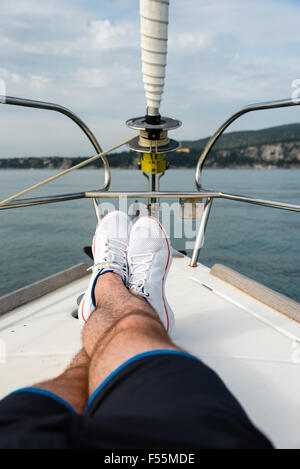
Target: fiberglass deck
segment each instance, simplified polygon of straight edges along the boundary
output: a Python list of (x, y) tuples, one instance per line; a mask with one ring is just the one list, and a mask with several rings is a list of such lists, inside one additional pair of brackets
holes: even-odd
[[(226, 283), (210, 275), (210, 269), (200, 265), (196, 268), (188, 267), (188, 258), (175, 258), (167, 280), (167, 298), (175, 313), (176, 325), (175, 341), (190, 352), (196, 355), (218, 372), (228, 387), (238, 398), (254, 423), (268, 435), (277, 447), (300, 447), (299, 429), (300, 425), (300, 325), (275, 311)], [(84, 291), (88, 283), (88, 276), (71, 283), (28, 304), (14, 310), (0, 318), (0, 338), (6, 346), (6, 362), (0, 364), (1, 375), (0, 398), (16, 388), (30, 385), (39, 381), (53, 377), (63, 370), (75, 353), (79, 350), (81, 329), (79, 322), (70, 314), (77, 308), (76, 297)]]

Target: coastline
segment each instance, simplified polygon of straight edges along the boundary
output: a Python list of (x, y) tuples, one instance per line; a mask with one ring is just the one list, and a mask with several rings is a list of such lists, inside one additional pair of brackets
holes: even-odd
[[(296, 170), (300, 170), (300, 163), (299, 165), (283, 166), (267, 165), (269, 166), (259, 165), (247, 165), (235, 166), (231, 165), (225, 166), (204, 166), (204, 170), (214, 171), (215, 170), (228, 170), (226, 169), (235, 170)], [(18, 171), (22, 170), (31, 171), (40, 170), (45, 171), (49, 170), (58, 171), (67, 169), (65, 166), (61, 167), (43, 167), (39, 168), (35, 167), (21, 167), (0, 167), (0, 171), (11, 171), (9, 170)], [(138, 166), (110, 166), (110, 171), (119, 170), (138, 170)], [(194, 170), (194, 168), (189, 166), (169, 166), (168, 171), (180, 170), (184, 169), (189, 170)], [(79, 171), (84, 170), (98, 170), (103, 168), (101, 167), (95, 167), (97, 166), (89, 167), (88, 166), (83, 168), (79, 168)]]

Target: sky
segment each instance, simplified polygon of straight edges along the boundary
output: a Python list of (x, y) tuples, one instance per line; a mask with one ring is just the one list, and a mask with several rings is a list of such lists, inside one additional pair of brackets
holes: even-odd
[[(96, 135), (103, 149), (107, 149), (134, 135), (124, 124), (127, 119), (144, 114), (146, 105), (141, 72), (139, 18), (139, 0), (0, 0), (0, 79), (5, 83), (7, 95), (54, 102), (66, 106), (82, 118)], [(293, 93), (300, 97), (300, 35), (299, 30), (300, 0), (170, 0), (170, 14), (167, 76), (161, 110), (162, 114), (182, 120), (184, 127), (171, 133), (173, 138), (194, 140), (211, 135), (222, 122), (240, 107), (250, 103), (276, 99), (290, 98)], [(77, 127), (64, 116), (48, 111), (25, 109), (0, 104), (0, 157), (61, 155), (60, 156), (94, 155), (93, 148)], [(229, 130), (258, 129), (300, 121), (300, 108), (268, 111), (249, 114), (233, 125)]]

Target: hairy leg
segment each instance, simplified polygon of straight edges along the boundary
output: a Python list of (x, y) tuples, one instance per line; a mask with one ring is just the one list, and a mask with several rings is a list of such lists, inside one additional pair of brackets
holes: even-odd
[(35, 388), (46, 390), (52, 392), (66, 401), (74, 408), (77, 413), (82, 414), (84, 412), (88, 398), (88, 372), (90, 361), (89, 357), (83, 348), (82, 348), (72, 361), (68, 368), (59, 376), (56, 378), (34, 385)]
[(161, 323), (156, 313), (150, 305), (145, 300), (132, 295), (124, 285), (119, 275), (114, 273), (107, 273), (98, 278), (95, 289), (95, 294), (96, 308), (87, 322), (83, 330), (83, 341), (84, 347), (88, 355), (92, 357), (96, 345), (106, 336), (108, 331), (122, 318), (133, 312), (142, 314), (146, 314)]
[(146, 301), (131, 294), (124, 285), (119, 275), (114, 273), (107, 273), (98, 279), (95, 289), (96, 308), (88, 320), (83, 330), (83, 347), (73, 360), (65, 372), (56, 378), (34, 385), (34, 387), (50, 391), (59, 396), (67, 402), (79, 413), (84, 413), (88, 398), (107, 376), (123, 363), (137, 354), (149, 351), (162, 349), (169, 350), (182, 350), (173, 344), (165, 330), (156, 312)]
[(90, 317), (83, 331), (83, 345), (91, 360), (89, 371), (89, 394), (91, 395), (106, 377), (119, 366), (127, 360), (140, 353), (155, 350), (182, 350), (171, 341), (154, 309), (143, 299), (132, 295), (124, 286), (120, 277), (113, 273), (108, 273), (98, 278), (95, 290), (96, 309)]

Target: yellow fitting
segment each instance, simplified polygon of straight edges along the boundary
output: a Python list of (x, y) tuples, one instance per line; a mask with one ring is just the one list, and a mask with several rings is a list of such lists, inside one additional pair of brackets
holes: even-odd
[(150, 174), (156, 174), (163, 173), (166, 171), (167, 167), (167, 163), (163, 154), (149, 153), (144, 153), (142, 158), (141, 161), (141, 170), (143, 173)]

